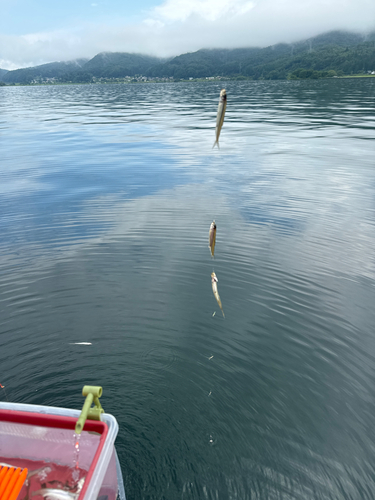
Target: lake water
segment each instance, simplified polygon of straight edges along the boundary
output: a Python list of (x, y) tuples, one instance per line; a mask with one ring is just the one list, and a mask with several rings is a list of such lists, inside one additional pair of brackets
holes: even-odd
[[(128, 499), (371, 499), (375, 492), (375, 79), (267, 82), (225, 82), (229, 101), (218, 149), (212, 149), (220, 85), (216, 83), (0, 87), (0, 380), (10, 401), (81, 408), (83, 384), (103, 385), (102, 406), (116, 417), (120, 426), (117, 444)], [(207, 233), (214, 218), (217, 225), (215, 259), (211, 259)], [(221, 313), (211, 289), (211, 271), (216, 272), (225, 318)]]

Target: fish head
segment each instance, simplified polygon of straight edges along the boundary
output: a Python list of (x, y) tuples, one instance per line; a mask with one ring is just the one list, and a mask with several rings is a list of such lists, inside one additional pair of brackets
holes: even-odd
[(220, 92), (220, 99), (225, 101), (227, 96), (226, 95), (226, 89), (222, 89)]
[(212, 282), (218, 282), (218, 279), (214, 271), (213, 273), (212, 271), (211, 276)]

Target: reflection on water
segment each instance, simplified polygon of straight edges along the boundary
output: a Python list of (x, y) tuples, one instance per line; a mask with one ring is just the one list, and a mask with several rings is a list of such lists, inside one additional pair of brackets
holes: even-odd
[[(370, 80), (337, 80), (313, 82), (227, 82), (228, 104), (218, 152), (212, 149), (219, 84), (104, 85), (0, 88), (0, 379), (12, 401), (80, 408), (82, 384), (103, 385), (102, 406), (120, 421), (117, 443), (128, 498), (270, 498), (372, 498), (374, 489), (374, 384), (375, 262), (374, 83)], [(211, 287), (211, 272), (217, 273), (226, 319), (221, 315)], [(213, 219), (218, 224), (214, 260), (208, 248), (208, 230)]]

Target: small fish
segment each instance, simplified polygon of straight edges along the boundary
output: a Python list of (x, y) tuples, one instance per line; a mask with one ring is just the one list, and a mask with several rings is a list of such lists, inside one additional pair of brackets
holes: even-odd
[(209, 231), (209, 247), (211, 252), (211, 256), (214, 257), (214, 252), (216, 240), (216, 230), (217, 226), (216, 225), (215, 220), (211, 223)]
[(218, 279), (214, 271), (211, 274), (212, 288), (214, 295), (221, 310), (224, 318), (225, 318), (225, 315), (223, 310), (221, 300), (218, 291), (217, 285)]
[(90, 342), (77, 342), (73, 343), (70, 343), (70, 345), (92, 345), (92, 343)]
[(33, 496), (39, 495), (44, 497), (42, 498), (53, 500), (75, 500), (78, 498), (79, 494), (75, 493), (70, 493), (67, 491), (59, 489), (45, 488), (33, 492), (32, 495)]
[(219, 149), (219, 138), (222, 126), (224, 121), (225, 111), (226, 111), (227, 99), (226, 90), (222, 89), (220, 93), (219, 103), (218, 108), (216, 122), (216, 130), (215, 128), (216, 139), (213, 148), (217, 145)]

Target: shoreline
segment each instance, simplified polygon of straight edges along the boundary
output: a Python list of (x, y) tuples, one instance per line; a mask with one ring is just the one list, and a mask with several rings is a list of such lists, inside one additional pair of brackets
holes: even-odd
[(183, 80), (184, 79), (176, 80), (163, 80), (141, 81), (113, 81), (91, 82), (51, 82), (29, 83), (10, 83), (0, 82), (0, 87), (31, 86), (51, 86), (74, 85), (105, 85), (128, 84), (126, 85), (135, 84), (157, 84), (184, 83), (208, 83), (226, 81), (254, 81), (252, 82), (261, 81), (295, 81), (318, 80), (345, 79), (375, 78), (375, 74), (357, 74), (355, 75), (345, 75), (329, 77), (311, 78), (298, 78), (276, 79), (264, 79), (260, 78), (256, 80), (250, 78), (244, 77), (227, 78), (223, 77), (207, 78)]

